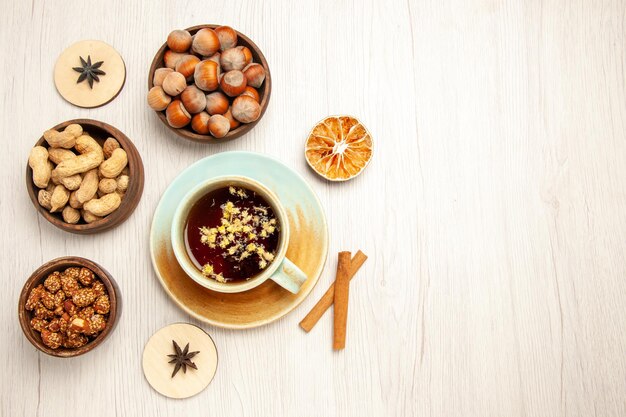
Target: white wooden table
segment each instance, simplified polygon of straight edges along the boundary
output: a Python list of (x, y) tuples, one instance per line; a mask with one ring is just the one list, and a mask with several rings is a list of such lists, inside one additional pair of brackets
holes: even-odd
[[(0, 155), (1, 191), (1, 317), (1, 416), (181, 416), (347, 416), (626, 416), (626, 166), (625, 1), (475, 1), (191, 1), (181, 2), (2, 1), (0, 74), (3, 136)], [(201, 157), (229, 150), (253, 150), (274, 155), (305, 176), (321, 198), (329, 220), (331, 254), (318, 286), (299, 308), (275, 324), (249, 331), (228, 331), (202, 325), (216, 341), (221, 360), (214, 382), (200, 395), (184, 401), (167, 400), (149, 388), (139, 362), (145, 341), (160, 327), (176, 321), (193, 321), (170, 301), (155, 278), (148, 250), (149, 225), (160, 195), (179, 172)], [(236, 141), (215, 147), (182, 142), (164, 127), (145, 103), (148, 69), (153, 56), (170, 30), (201, 23), (227, 23), (256, 40), (270, 63), (274, 84), (269, 110), (253, 132)], [(73, 236), (51, 227), (32, 207), (23, 182), (28, 150), (46, 127), (76, 117), (94, 118), (116, 125), (134, 141), (146, 166), (145, 192), (136, 212), (123, 226), (96, 236)], [(110, 339), (95, 351), (74, 360), (60, 360), (38, 353), (23, 336), (16, 315), (18, 293), (29, 274), (43, 262), (64, 255), (81, 255), (100, 263), (116, 277), (125, 300), (121, 322)], [(118, 98), (100, 109), (82, 110), (63, 101), (53, 86), (52, 71), (57, 55), (75, 40), (101, 39), (119, 49), (127, 65), (127, 83)], [(344, 184), (325, 183), (306, 167), (302, 147), (309, 128), (325, 115), (353, 113), (367, 125), (375, 139), (374, 161), (360, 178)], [(331, 351), (332, 314), (327, 314), (308, 336), (296, 325), (333, 280), (337, 251), (362, 249), (370, 257), (352, 285), (346, 351)]]

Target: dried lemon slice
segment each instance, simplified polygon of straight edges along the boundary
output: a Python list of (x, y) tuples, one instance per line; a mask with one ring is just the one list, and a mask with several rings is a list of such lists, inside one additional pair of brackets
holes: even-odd
[(365, 127), (359, 120), (351, 116), (330, 116), (316, 124), (308, 136), (305, 147), (305, 157), (310, 167), (320, 175), (331, 181), (344, 181), (354, 178), (363, 171), (371, 159), (373, 147), (371, 135)]

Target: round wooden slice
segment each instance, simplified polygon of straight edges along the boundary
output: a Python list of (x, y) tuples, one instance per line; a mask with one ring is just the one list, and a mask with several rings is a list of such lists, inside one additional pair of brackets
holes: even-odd
[[(93, 40), (84, 40), (73, 44), (61, 53), (55, 65), (54, 74), (54, 79), (57, 90), (65, 100), (79, 107), (90, 108), (101, 106), (109, 102), (119, 94), (125, 82), (126, 72), (124, 61), (118, 52), (109, 45), (101, 41)], [(82, 67), (81, 56), (86, 62), (90, 57), (92, 65), (102, 61), (98, 69), (106, 73), (102, 75), (97, 75), (99, 81), (94, 81), (91, 89), (87, 79), (77, 82), (81, 74), (72, 68)]]
[[(217, 368), (218, 358), (216, 347), (210, 336), (202, 329), (194, 325), (183, 323), (175, 323), (160, 329), (151, 337), (144, 348), (142, 364), (145, 376), (150, 385), (159, 393), (170, 398), (182, 399), (193, 396), (204, 390), (214, 377)], [(198, 367), (195, 369), (188, 367), (185, 373), (182, 368), (172, 377), (176, 365), (168, 362), (173, 359), (166, 355), (175, 354), (173, 340), (177, 343), (182, 351), (189, 342), (189, 352), (200, 351), (190, 360)]]

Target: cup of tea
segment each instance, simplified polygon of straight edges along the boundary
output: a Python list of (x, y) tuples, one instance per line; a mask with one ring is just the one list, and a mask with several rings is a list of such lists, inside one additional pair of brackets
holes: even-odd
[(289, 240), (289, 222), (285, 209), (275, 194), (260, 182), (244, 176), (222, 176), (210, 179), (198, 185), (183, 197), (174, 214), (171, 229), (172, 246), (176, 258), (183, 270), (197, 283), (214, 291), (232, 293), (250, 290), (270, 279), (293, 294), (297, 293), (308, 277), (286, 257)]

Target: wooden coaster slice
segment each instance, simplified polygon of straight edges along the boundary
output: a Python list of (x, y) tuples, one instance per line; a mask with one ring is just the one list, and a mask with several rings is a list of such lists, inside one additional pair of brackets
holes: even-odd
[[(202, 329), (194, 325), (183, 323), (175, 323), (158, 330), (149, 340), (144, 349), (142, 362), (144, 374), (148, 382), (156, 391), (165, 396), (178, 399), (187, 398), (197, 394), (206, 388), (213, 378), (217, 368), (218, 359), (216, 347), (210, 336)], [(189, 342), (188, 352), (200, 351), (189, 359), (198, 369), (187, 366), (186, 373), (182, 367), (172, 378), (172, 374), (175, 369), (175, 364), (168, 362), (173, 359), (167, 355), (176, 354), (173, 342), (174, 340), (183, 351)]]
[[(126, 73), (124, 61), (118, 52), (109, 45), (101, 41), (93, 40), (84, 40), (73, 44), (61, 53), (55, 65), (54, 74), (54, 80), (57, 90), (65, 100), (79, 107), (90, 108), (101, 106), (107, 103), (117, 96), (125, 83)], [(73, 68), (81, 68), (85, 66), (81, 59), (87, 62), (90, 57), (92, 68), (96, 69), (95, 73), (99, 81), (93, 80), (91, 88), (87, 78), (79, 82), (77, 82), (82, 73), (78, 72)], [(101, 60), (103, 64), (97, 65)]]

